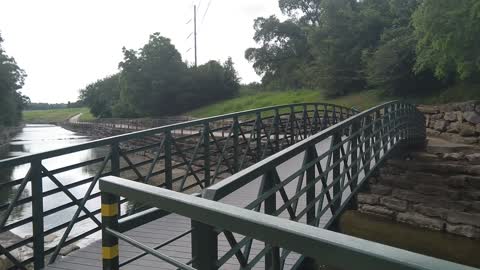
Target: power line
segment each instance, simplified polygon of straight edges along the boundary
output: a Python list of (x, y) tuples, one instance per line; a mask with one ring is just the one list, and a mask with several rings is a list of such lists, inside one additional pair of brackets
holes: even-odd
[(207, 3), (207, 7), (203, 15), (201, 23), (202, 23), (202, 26), (204, 21), (204, 20), (207, 14), (211, 4), (212, 0), (209, 0), (208, 5)]

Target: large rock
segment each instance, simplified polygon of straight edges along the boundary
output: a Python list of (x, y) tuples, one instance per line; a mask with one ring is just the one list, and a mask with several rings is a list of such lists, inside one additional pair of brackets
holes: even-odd
[(470, 225), (460, 225), (448, 224), (447, 222), (446, 227), (446, 231), (450, 233), (467, 237), (476, 239), (480, 238), (480, 229)]
[(464, 137), (457, 134), (447, 133), (443, 133), (439, 136), (447, 140), (455, 143), (464, 144), (474, 144), (478, 143), (478, 138), (476, 137)]
[(408, 212), (406, 213), (399, 213), (396, 218), (397, 221), (414, 225), (427, 228), (434, 230), (443, 230), (445, 222), (441, 220), (436, 218), (429, 217), (416, 213)]
[(480, 189), (480, 177), (476, 176), (467, 176), (467, 181), (470, 186), (477, 189)]
[(464, 111), (463, 116), (465, 120), (475, 125), (480, 123), (480, 114), (474, 111)]
[(421, 112), (427, 114), (435, 114), (439, 112), (438, 107), (436, 106), (422, 105), (420, 105), (416, 108)]
[(466, 186), (467, 182), (467, 175), (456, 175), (448, 177), (448, 186), (455, 188), (462, 188)]
[(377, 185), (371, 185), (370, 188), (370, 192), (374, 194), (383, 195), (390, 195), (392, 191), (392, 187), (387, 186), (379, 184)]
[(382, 216), (391, 218), (394, 216), (395, 212), (385, 207), (381, 206), (376, 206), (370, 205), (366, 204), (368, 205), (361, 205), (359, 210), (364, 213)]
[(379, 200), (380, 200), (380, 196), (378, 195), (373, 194), (369, 194), (359, 193), (357, 199), (358, 197), (358, 202), (360, 203), (373, 205), (378, 204)]
[(390, 209), (403, 212), (404, 211), (406, 211), (408, 207), (408, 203), (405, 201), (397, 199), (390, 197), (382, 197), (380, 201), (383, 205)]
[(473, 136), (477, 133), (476, 132), (475, 126), (470, 125), (472, 124), (462, 123), (464, 124), (460, 124), (458, 130), (459, 130), (459, 134), (464, 137), (468, 137)]
[(444, 116), (444, 120), (452, 122), (457, 120), (457, 117), (456, 112), (446, 112)]
[(475, 226), (480, 227), (480, 214), (475, 214), (463, 212), (454, 211), (450, 211), (447, 215), (447, 221), (451, 223), (458, 224), (463, 224)]
[(434, 129), (440, 131), (442, 131), (440, 132), (446, 131), (447, 125), (448, 127), (448, 122), (444, 120), (437, 120), (436, 122), (435, 120)]
[(460, 152), (458, 153), (446, 153), (443, 155), (443, 159), (453, 161), (458, 161), (464, 159), (465, 155), (465, 154)]
[(454, 133), (458, 133), (460, 130), (461, 123), (459, 122), (452, 122), (448, 125), (447, 130), (447, 132)]
[(415, 182), (413, 180), (411, 181), (404, 176), (402, 175), (394, 175), (382, 174), (379, 178), (379, 182), (384, 185), (388, 186), (401, 188), (404, 189), (411, 189), (415, 186)]
[(433, 217), (435, 217), (445, 219), (447, 215), (448, 211), (447, 209), (435, 207), (431, 207), (424, 204), (418, 204), (413, 207), (414, 211), (426, 216)]
[(443, 119), (444, 115), (444, 113), (437, 113), (439, 114), (435, 114), (431, 115), (431, 119), (434, 120), (439, 120)]
[(436, 137), (434, 136), (438, 136), (442, 133), (440, 131), (434, 130), (432, 125), (429, 125), (433, 128), (427, 128), (426, 131), (427, 136), (431, 136)]
[(474, 154), (469, 154), (464, 157), (471, 163), (474, 162), (479, 162), (480, 160), (480, 153), (472, 153)]
[(452, 190), (441, 186), (433, 185), (427, 185), (421, 184), (416, 186), (415, 186), (414, 190), (421, 194), (434, 196), (443, 198), (448, 197), (455, 200), (460, 198), (460, 192), (455, 190)]
[(394, 189), (392, 195), (396, 198), (407, 201), (417, 203), (422, 203), (430, 200), (431, 199), (427, 196), (419, 194), (415, 192), (408, 191), (400, 189)]

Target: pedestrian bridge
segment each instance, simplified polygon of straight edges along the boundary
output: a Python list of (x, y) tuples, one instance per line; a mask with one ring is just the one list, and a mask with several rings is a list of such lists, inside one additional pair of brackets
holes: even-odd
[[(92, 269), (306, 269), (312, 261), (338, 269), (474, 269), (468, 267), (344, 235), (338, 232), (338, 220), (345, 209), (356, 209), (356, 196), (368, 177), (382, 166), (383, 162), (396, 152), (425, 144), (425, 120), (413, 105), (401, 102), (389, 102), (362, 112), (331, 104), (310, 103), (269, 107), (195, 120), (93, 141), (65, 148), (0, 161), (0, 169), (8, 170), (16, 166), (28, 166), (28, 173), (0, 184), (0, 190), (9, 189), (17, 192), (0, 207), (0, 234), (26, 227), (32, 233), (28, 236), (8, 245), (0, 244), (0, 252), (12, 262), (12, 269)], [(62, 156), (97, 148), (94, 156), (76, 164), (50, 163), (51, 159), (61, 161)], [(64, 249), (77, 242), (86, 247), (62, 257)], [(13, 213), (20, 207), (31, 209), (31, 216), (19, 218)], [(32, 249), (30, 256), (17, 257), (18, 249)], [(78, 179), (72, 176), (78, 169), (89, 176)], [(55, 205), (43, 204), (49, 197), (57, 200)]]

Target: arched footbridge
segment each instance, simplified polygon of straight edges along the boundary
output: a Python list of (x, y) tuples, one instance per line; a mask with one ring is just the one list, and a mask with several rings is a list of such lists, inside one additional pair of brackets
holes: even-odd
[[(0, 161), (0, 170), (9, 170), (21, 166), (25, 167), (25, 175), (12, 174), (11, 180), (0, 183), (0, 190), (16, 191), (0, 207), (0, 233), (30, 231), (29, 235), (7, 244), (0, 243), (0, 252), (12, 262), (12, 269), (124, 269), (307, 269), (307, 262), (314, 260), (320, 265), (327, 265), (339, 269), (474, 269), (468, 267), (344, 235), (338, 232), (338, 219), (346, 209), (356, 209), (356, 194), (367, 183), (366, 179), (382, 166), (383, 162), (396, 152), (426, 143), (424, 116), (412, 105), (401, 102), (389, 102), (362, 112), (336, 105), (311, 103), (269, 107), (190, 121), (97, 140), (65, 148)], [(64, 157), (77, 153), (87, 153), (81, 163), (65, 164)], [(65, 256), (61, 256), (73, 243), (84, 247)], [(18, 257), (19, 250), (32, 250), (28, 255)], [(29, 212), (28, 216), (16, 214), (18, 209)]]

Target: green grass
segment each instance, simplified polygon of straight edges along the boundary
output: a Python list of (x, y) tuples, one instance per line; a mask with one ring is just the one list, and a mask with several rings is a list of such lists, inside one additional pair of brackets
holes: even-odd
[(294, 103), (313, 102), (319, 102), (332, 103), (349, 107), (353, 106), (359, 109), (366, 109), (387, 100), (381, 96), (381, 92), (376, 90), (371, 90), (353, 94), (338, 98), (326, 98), (324, 92), (320, 90), (308, 90), (286, 91), (263, 91), (261, 92), (249, 91), (243, 90), (238, 97), (194, 110), (187, 114), (196, 117), (204, 117), (217, 115), (262, 107)]
[(24, 122), (29, 123), (55, 123), (64, 121), (82, 112), (81, 121), (91, 120), (95, 118), (90, 113), (88, 108), (69, 108), (65, 109), (42, 110), (38, 110), (24, 111), (23, 116)]

